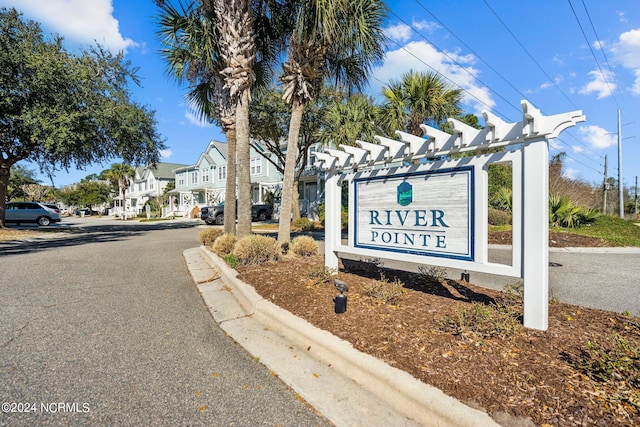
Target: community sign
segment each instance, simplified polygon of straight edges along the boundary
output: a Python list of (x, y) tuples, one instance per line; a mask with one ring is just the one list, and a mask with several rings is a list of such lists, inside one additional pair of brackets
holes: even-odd
[(453, 169), (446, 169), (408, 174), (360, 178), (354, 180), (355, 212), (355, 247), (379, 250), (473, 261), (473, 181), (473, 167), (462, 167)]

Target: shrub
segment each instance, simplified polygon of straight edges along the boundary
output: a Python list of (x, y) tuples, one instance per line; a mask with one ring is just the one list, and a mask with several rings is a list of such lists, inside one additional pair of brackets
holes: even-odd
[(402, 282), (398, 278), (393, 282), (389, 282), (383, 275), (380, 280), (378, 280), (371, 282), (365, 286), (364, 291), (366, 295), (379, 300), (385, 303), (393, 305), (398, 305), (406, 291)]
[(496, 226), (507, 225), (511, 224), (511, 215), (507, 212), (499, 209), (489, 208), (488, 211), (488, 224)]
[[(344, 204), (341, 208), (341, 226), (343, 230), (347, 230), (348, 226), (348, 209)], [(326, 211), (325, 213), (326, 207), (324, 203), (318, 206), (318, 215), (321, 225), (324, 226), (326, 217)]]
[(299, 236), (292, 240), (290, 248), (291, 252), (299, 256), (312, 256), (318, 254), (318, 246), (316, 242), (312, 237), (308, 236)]
[(238, 258), (239, 265), (256, 265), (271, 261), (279, 260), (281, 253), (281, 247), (274, 238), (260, 235), (253, 234), (244, 237), (237, 241), (233, 250), (233, 255)]
[(216, 238), (213, 244), (213, 249), (214, 253), (215, 253), (223, 258), (233, 252), (235, 244), (237, 240), (235, 235), (226, 233)]
[(593, 223), (599, 214), (595, 210), (581, 207), (574, 204), (572, 200), (565, 196), (556, 193), (549, 196), (549, 219), (550, 225), (555, 227), (576, 228), (584, 225)]
[(305, 217), (302, 217), (297, 219), (293, 222), (293, 226), (297, 229), (301, 230), (302, 231), (309, 231), (313, 230), (314, 226), (313, 222), (309, 220), (309, 219)]
[(513, 306), (509, 306), (494, 304), (486, 305), (479, 303), (475, 303), (469, 307), (462, 310), (456, 314), (452, 314), (439, 319), (438, 322), (443, 330), (454, 335), (464, 335), (473, 334), (481, 338), (500, 337), (512, 336), (523, 329), (520, 319), (520, 313)]
[(208, 246), (212, 246), (215, 240), (223, 234), (223, 230), (219, 228), (209, 228), (202, 230), (199, 234), (199, 240), (203, 245)]
[(319, 286), (330, 283), (332, 282), (338, 270), (333, 270), (328, 268), (322, 264), (314, 264), (310, 269), (306, 271), (305, 275), (309, 280), (308, 287), (315, 286)]
[(438, 282), (446, 278), (446, 274), (447, 272), (445, 268), (438, 266), (432, 266), (422, 265), (418, 267), (419, 275), (423, 281), (428, 282)]

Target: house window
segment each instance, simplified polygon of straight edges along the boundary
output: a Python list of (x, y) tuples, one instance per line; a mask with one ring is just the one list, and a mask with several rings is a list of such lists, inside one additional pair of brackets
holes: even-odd
[(258, 175), (262, 173), (261, 167), (262, 165), (262, 159), (263, 158), (259, 157), (257, 158), (251, 159), (250, 164), (250, 174), (253, 175)]
[(202, 178), (202, 182), (209, 182), (209, 168), (203, 168), (201, 171)]
[(221, 180), (226, 180), (227, 173), (226, 166), (227, 165), (223, 165), (218, 167), (218, 179)]
[(311, 167), (314, 166), (314, 165), (316, 161), (316, 155), (315, 157), (316, 148), (317, 147), (313, 146), (309, 148), (308, 155), (308, 159), (307, 166)]
[(180, 173), (182, 174), (178, 174), (178, 186), (184, 186), (185, 182), (184, 177), (184, 173)]
[(191, 184), (197, 184), (198, 182), (198, 171), (192, 171), (191, 174)]
[(149, 187), (150, 189), (154, 189), (154, 180), (149, 180)]

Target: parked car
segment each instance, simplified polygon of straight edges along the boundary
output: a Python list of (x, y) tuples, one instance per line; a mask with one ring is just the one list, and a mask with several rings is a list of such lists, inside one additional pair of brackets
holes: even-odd
[[(214, 206), (201, 208), (201, 219), (205, 221), (206, 224), (211, 225), (215, 224), (218, 225), (224, 225), (224, 203)], [(251, 212), (252, 214), (252, 220), (257, 221), (264, 221), (272, 218), (273, 208), (267, 204), (253, 204)], [(206, 214), (202, 212), (206, 210)]]
[(75, 214), (77, 216), (82, 216), (82, 215), (86, 216), (95, 215), (99, 215), (99, 212), (95, 210), (91, 210), (88, 208), (86, 208), (76, 209)]
[(59, 208), (56, 205), (37, 202), (11, 202), (6, 204), (5, 221), (19, 224), (21, 223), (34, 222), (41, 226), (47, 226), (52, 222), (60, 222), (61, 220)]

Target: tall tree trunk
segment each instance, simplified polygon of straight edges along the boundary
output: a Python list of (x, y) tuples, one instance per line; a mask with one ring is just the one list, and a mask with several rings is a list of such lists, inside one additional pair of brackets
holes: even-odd
[(236, 234), (236, 139), (236, 128), (234, 123), (234, 126), (228, 128), (226, 132), (227, 142), (227, 171), (225, 193), (225, 198), (224, 202), (225, 206), (224, 213), (224, 233)]
[(304, 108), (304, 103), (301, 103), (296, 97), (292, 101), (292, 112), (290, 121), (289, 134), (286, 157), (282, 193), (282, 198), (279, 223), (278, 242), (283, 243), (290, 241), (291, 223), (291, 218), (293, 202), (293, 192), (298, 190), (293, 188), (295, 181), (295, 170), (297, 157), (299, 133), (301, 125)]
[(292, 198), (292, 222), (300, 218), (301, 214), (300, 215), (299, 194), (299, 179), (298, 174), (295, 174), (293, 183)]
[(4, 162), (0, 163), (0, 228), (5, 226), (6, 211), (7, 193), (8, 185), (10, 177), (10, 171), (11, 165)]
[(251, 233), (251, 188), (250, 169), (249, 118), (250, 88), (242, 91), (238, 104), (236, 112), (236, 148), (238, 169), (237, 173), (238, 177), (238, 215), (237, 236), (241, 238)]
[(126, 220), (126, 188), (123, 184), (121, 188), (122, 200), (122, 206), (123, 212), (122, 219), (123, 221)]

